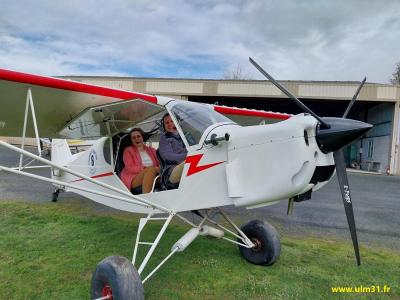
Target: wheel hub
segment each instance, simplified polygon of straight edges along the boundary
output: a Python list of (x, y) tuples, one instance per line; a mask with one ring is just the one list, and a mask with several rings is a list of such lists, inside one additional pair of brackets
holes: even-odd
[(255, 238), (251, 238), (251, 240), (255, 246), (251, 249), (256, 252), (257, 252), (261, 250), (262, 246), (261, 241), (259, 239)]
[[(113, 299), (112, 290), (111, 286), (107, 284), (108, 285), (105, 285), (102, 289), (102, 299), (108, 299), (112, 300)], [(106, 297), (108, 298), (105, 298)]]

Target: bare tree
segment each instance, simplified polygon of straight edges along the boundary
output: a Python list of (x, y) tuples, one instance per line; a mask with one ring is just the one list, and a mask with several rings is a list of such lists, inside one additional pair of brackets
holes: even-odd
[(396, 62), (395, 69), (394, 73), (392, 73), (392, 78), (391, 76), (390, 81), (393, 85), (394, 84), (400, 85), (400, 62), (398, 62), (397, 64)]
[(225, 71), (223, 75), (223, 79), (234, 80), (244, 80), (251, 79), (248, 75), (243, 72), (242, 68), (238, 63), (232, 70), (226, 71)]

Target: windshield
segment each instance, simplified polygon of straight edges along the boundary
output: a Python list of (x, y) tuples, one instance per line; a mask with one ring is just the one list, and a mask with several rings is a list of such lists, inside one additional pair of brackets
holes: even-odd
[(189, 102), (188, 100), (183, 102), (179, 102), (174, 105), (171, 110), (179, 124), (190, 146), (198, 144), (205, 130), (210, 126), (219, 123), (225, 122), (234, 123), (233, 121), (222, 115), (214, 111), (212, 107), (204, 104)]

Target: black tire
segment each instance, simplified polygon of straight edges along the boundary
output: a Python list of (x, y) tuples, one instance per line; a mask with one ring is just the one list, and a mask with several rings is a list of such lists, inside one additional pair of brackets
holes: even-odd
[(56, 190), (54, 190), (56, 191), (52, 193), (52, 202), (57, 202), (59, 196), (60, 190), (58, 189)]
[(246, 224), (241, 227), (241, 229), (246, 235), (257, 247), (251, 248), (246, 248), (242, 246), (239, 246), (240, 253), (247, 261), (254, 264), (259, 265), (269, 266), (275, 263), (278, 259), (280, 255), (281, 247), (278, 233), (273, 226), (266, 222), (258, 220), (253, 220)]
[(128, 259), (120, 256), (110, 256), (101, 261), (97, 266), (95, 272), (93, 273), (91, 285), (91, 299), (96, 299), (112, 294), (112, 300), (144, 300), (144, 291), (141, 279), (136, 269)]

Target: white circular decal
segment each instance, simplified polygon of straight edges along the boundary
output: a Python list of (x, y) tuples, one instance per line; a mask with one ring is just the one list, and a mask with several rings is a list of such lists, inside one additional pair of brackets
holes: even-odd
[(97, 155), (95, 150), (91, 150), (89, 154), (88, 161), (89, 169), (89, 173), (92, 175), (96, 173), (96, 169)]

